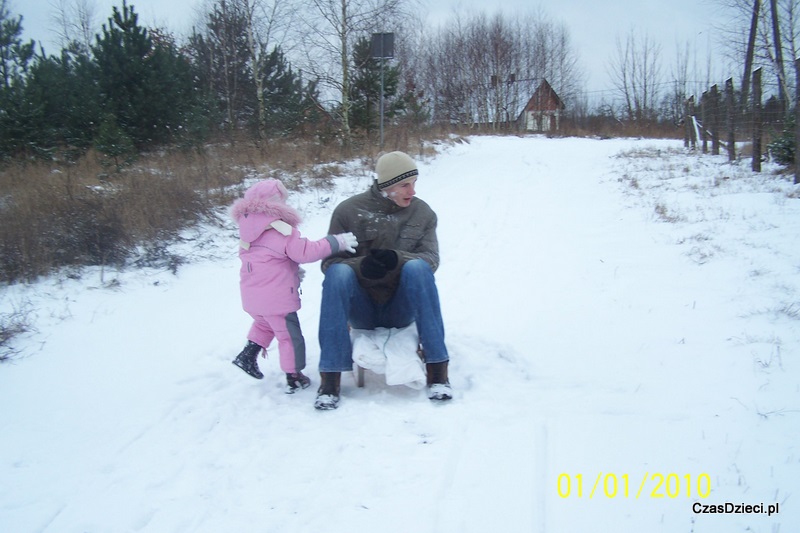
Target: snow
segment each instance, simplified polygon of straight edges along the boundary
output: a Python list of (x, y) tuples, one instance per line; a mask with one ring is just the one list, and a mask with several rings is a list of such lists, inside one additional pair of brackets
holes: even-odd
[[(437, 274), (456, 398), (443, 406), (428, 401), (424, 390), (388, 386), (369, 372), (363, 390), (346, 374), (338, 411), (314, 411), (321, 271), (308, 265), (300, 317), (307, 344), (312, 388), (285, 396), (275, 345), (259, 363), (265, 380), (253, 380), (230, 363), (244, 344), (250, 321), (239, 305), (236, 229), (231, 225), (197, 227), (175, 251), (191, 258), (174, 273), (153, 269), (119, 272), (93, 270), (0, 289), (0, 314), (26, 308), (35, 329), (15, 341), (21, 356), (0, 366), (0, 530), (11, 532), (366, 532), (737, 532), (786, 533), (800, 530), (800, 374), (798, 370), (800, 311), (800, 190), (768, 164), (760, 175), (749, 171), (749, 162), (687, 152), (678, 141), (474, 137), (440, 147), (440, 155), (421, 162), (417, 192), (438, 214), (442, 264)], [(320, 239), (337, 202), (367, 187), (372, 174), (354, 165), (332, 190), (297, 193), (290, 200), (304, 212), (303, 235)], [(696, 514), (694, 503), (779, 504), (778, 514)]]

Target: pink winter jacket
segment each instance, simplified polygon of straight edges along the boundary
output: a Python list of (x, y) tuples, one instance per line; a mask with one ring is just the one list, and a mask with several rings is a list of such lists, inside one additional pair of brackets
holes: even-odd
[(317, 261), (339, 251), (338, 241), (332, 235), (314, 242), (302, 237), (296, 226), (300, 223), (300, 215), (285, 203), (288, 192), (278, 180), (269, 179), (258, 183), (249, 189), (242, 198), (234, 203), (231, 209), (231, 217), (239, 224), (240, 244), (239, 256), (241, 260), (240, 287), (243, 309), (251, 315), (256, 316), (284, 315), (298, 310), (301, 306), (299, 294), (299, 264)]

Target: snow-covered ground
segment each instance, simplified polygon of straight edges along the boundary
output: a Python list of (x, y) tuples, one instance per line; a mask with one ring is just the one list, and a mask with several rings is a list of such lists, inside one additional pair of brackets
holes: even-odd
[[(413, 532), (448, 533), (724, 532), (791, 533), (800, 529), (800, 193), (789, 177), (749, 172), (749, 160), (732, 166), (724, 158), (685, 153), (680, 142), (666, 141), (475, 137), (441, 149), (441, 155), (421, 163), (417, 193), (438, 212), (442, 266), (437, 272), (456, 398), (446, 405), (432, 405), (423, 391), (387, 386), (371, 373), (363, 390), (345, 375), (340, 409), (321, 413), (313, 410), (314, 388), (287, 397), (273, 345), (268, 360), (259, 360), (266, 379), (256, 382), (229, 363), (242, 347), (250, 320), (239, 305), (235, 227), (200, 227), (178, 251), (194, 257), (174, 275), (168, 271), (86, 272), (80, 279), (54, 277), (33, 285), (0, 288), (0, 314), (25, 308), (36, 329), (16, 341), (20, 356), (0, 366), (0, 532)], [(305, 212), (304, 236), (324, 236), (332, 208), (342, 199), (367, 187), (372, 173), (355, 168), (330, 191), (297, 192), (291, 200)], [(309, 264), (300, 316), (309, 352), (309, 373), (318, 385), (316, 336), (322, 274)], [(764, 504), (765, 514), (699, 514), (703, 505)]]

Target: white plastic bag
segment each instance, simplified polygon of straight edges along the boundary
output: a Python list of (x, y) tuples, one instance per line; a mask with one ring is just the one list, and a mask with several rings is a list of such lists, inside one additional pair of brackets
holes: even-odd
[(373, 330), (351, 329), (351, 337), (353, 352), (353, 360), (359, 366), (378, 374), (385, 374), (386, 384), (391, 385), (405, 385), (415, 389), (422, 389), (427, 383), (424, 365), (417, 352), (419, 340), (415, 322), (404, 328), (377, 328)]

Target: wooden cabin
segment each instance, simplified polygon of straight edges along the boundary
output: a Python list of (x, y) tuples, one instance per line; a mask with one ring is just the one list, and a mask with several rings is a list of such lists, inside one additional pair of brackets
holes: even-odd
[(524, 131), (541, 132), (553, 132), (559, 130), (561, 115), (565, 108), (564, 104), (545, 78), (543, 80), (521, 112), (517, 120), (520, 129)]

